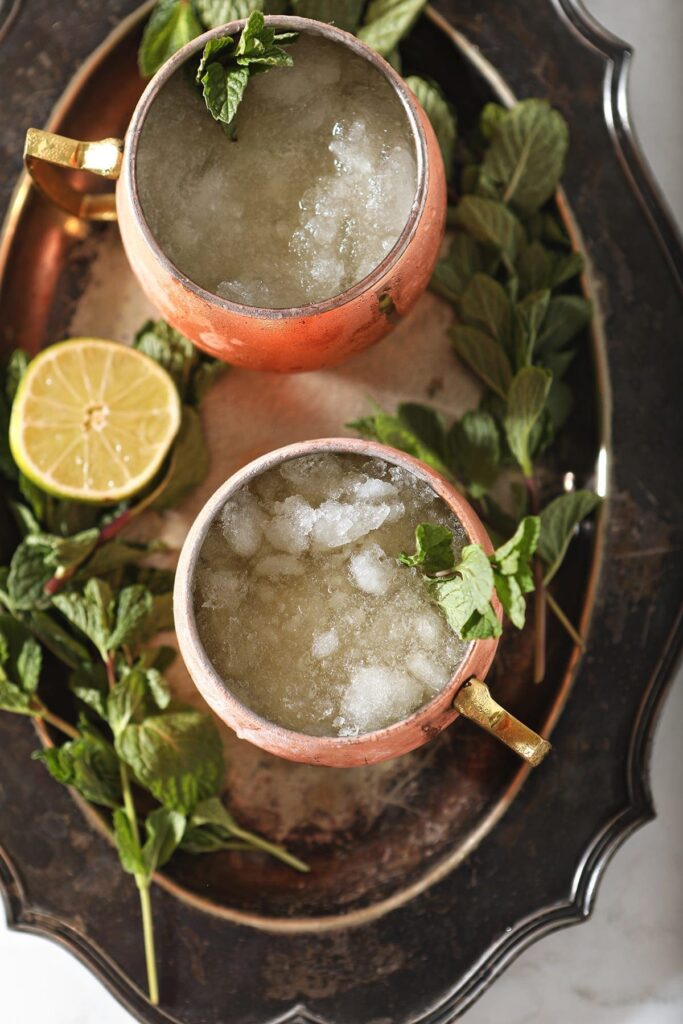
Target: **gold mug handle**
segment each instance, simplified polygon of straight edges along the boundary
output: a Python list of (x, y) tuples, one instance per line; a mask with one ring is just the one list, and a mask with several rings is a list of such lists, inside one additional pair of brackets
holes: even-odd
[(461, 687), (454, 700), (454, 707), (464, 716), (473, 721), (505, 744), (533, 767), (539, 766), (551, 748), (550, 743), (537, 734), (508, 712), (493, 699), (486, 684), (473, 677)]
[(116, 179), (120, 174), (123, 156), (123, 140), (111, 138), (93, 142), (82, 142), (39, 129), (31, 128), (27, 132), (24, 153), (25, 166), (38, 190), (53, 203), (66, 212), (81, 219), (100, 221), (111, 221), (116, 220), (115, 193), (95, 194), (80, 192), (72, 187), (58, 167), (89, 171), (109, 179)]

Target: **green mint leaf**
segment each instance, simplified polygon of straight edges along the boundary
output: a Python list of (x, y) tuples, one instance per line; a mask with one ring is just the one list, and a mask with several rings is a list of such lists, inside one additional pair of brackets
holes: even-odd
[(142, 77), (151, 77), (171, 56), (203, 31), (202, 26), (196, 16), (190, 0), (158, 0), (150, 18), (146, 25), (138, 54), (138, 64)]
[(190, 819), (188, 830), (181, 846), (193, 852), (201, 853), (219, 849), (248, 849), (262, 851), (280, 860), (296, 870), (303, 872), (309, 872), (308, 866), (279, 845), (271, 843), (259, 836), (240, 827), (218, 798), (211, 798), (201, 802), (195, 807)]
[(72, 591), (56, 594), (52, 600), (55, 607), (81, 632), (96, 646), (104, 660), (107, 656), (111, 631), (109, 610), (112, 600), (112, 592), (107, 583), (97, 578), (91, 578), (85, 585), (82, 591)]
[(525, 239), (524, 231), (520, 223), (512, 212), (500, 202), (478, 196), (466, 195), (461, 200), (454, 213), (454, 224), (466, 231), (477, 241), (492, 246), (504, 255), (510, 263), (514, 263), (518, 251), (524, 243)]
[(440, 457), (445, 456), (445, 432), (443, 418), (436, 410), (418, 403), (401, 403), (397, 409), (397, 415), (402, 424), (409, 429), (420, 442)]
[(18, 470), (13, 458), (9, 445), (9, 430), (10, 410), (4, 396), (0, 392), (0, 475), (10, 481), (15, 481), (18, 477)]
[(464, 232), (458, 232), (453, 238), (447, 256), (437, 262), (430, 284), (431, 289), (449, 301), (456, 303), (475, 274), (484, 269), (484, 260), (478, 244), (472, 237)]
[(0, 709), (9, 712), (19, 714), (31, 715), (35, 714), (32, 705), (32, 700), (31, 695), (22, 690), (20, 686), (0, 676)]
[(284, 13), (267, 10), (269, 5), (263, 0), (194, 0), (194, 5), (203, 25), (208, 29), (218, 27), (234, 21), (245, 19), (254, 11), (265, 11), (269, 13)]
[(9, 597), (14, 608), (19, 611), (29, 611), (35, 608), (46, 608), (51, 600), (44, 592), (44, 586), (54, 573), (55, 559), (52, 545), (40, 539), (44, 535), (29, 535), (17, 546), (10, 563), (7, 585)]
[(460, 632), (462, 640), (471, 640), (495, 638), (499, 637), (502, 633), (502, 626), (492, 606), (491, 605), (483, 612), (475, 611), (463, 626)]
[(568, 254), (554, 252), (546, 248), (538, 241), (533, 241), (522, 250), (517, 262), (520, 296), (524, 297), (531, 292), (546, 289), (553, 289), (582, 272), (584, 264), (582, 255), (578, 252), (572, 252)]
[(551, 502), (542, 510), (540, 518), (541, 526), (538, 547), (538, 554), (547, 566), (545, 581), (549, 583), (561, 565), (572, 537), (579, 523), (594, 510), (600, 501), (599, 495), (584, 489), (562, 495)]
[(144, 876), (146, 873), (140, 845), (134, 834), (128, 814), (123, 808), (117, 808), (114, 812), (113, 817), (114, 837), (121, 866), (125, 872), (138, 876)]
[(148, 710), (148, 689), (144, 672), (134, 669), (127, 672), (123, 678), (112, 687), (107, 697), (106, 706), (106, 717), (116, 740), (131, 722), (138, 722), (143, 718)]
[(117, 750), (122, 759), (130, 766), (138, 782), (152, 793), (163, 806), (188, 814), (198, 801), (216, 794), (222, 781), (224, 770), (222, 747), (219, 735), (209, 716), (193, 709), (169, 711), (149, 717), (139, 724), (129, 724), (116, 741)]
[(516, 360), (518, 368), (531, 365), (533, 355), (538, 339), (540, 330), (547, 312), (550, 300), (550, 290), (542, 290), (528, 294), (521, 302), (515, 305), (514, 315), (515, 321), (515, 338)]
[(423, 523), (417, 526), (415, 532), (416, 552), (411, 555), (404, 553), (399, 554), (398, 562), (409, 567), (421, 566), (428, 575), (455, 568), (455, 557), (453, 547), (453, 533), (447, 528), (437, 524)]
[(160, 594), (153, 594), (151, 610), (136, 632), (136, 643), (144, 643), (154, 638), (159, 633), (174, 629), (173, 606), (173, 596), (172, 591)]
[(451, 459), (460, 478), (465, 481), (468, 491), (472, 497), (479, 498), (487, 494), (500, 473), (500, 439), (497, 425), (490, 413), (484, 410), (468, 411), (460, 421), (455, 422), (448, 434), (448, 447)]
[(472, 596), (473, 607), (482, 614), (486, 613), (489, 606), (493, 588), (493, 573), (489, 559), (481, 546), (477, 544), (464, 546), (461, 555), (461, 560), (455, 568), (469, 588)]
[(295, 42), (296, 35), (292, 33), (277, 34), (273, 28), (265, 26), (264, 15), (257, 9), (250, 14), (238, 40), (228, 36), (221, 39), (210, 40), (204, 48), (197, 73), (197, 82), (202, 85), (204, 98), (207, 108), (216, 120), (230, 128), (247, 86), (250, 75), (265, 71), (272, 67), (290, 67), (293, 63), (291, 56), (277, 44)]
[(133, 347), (144, 353), (161, 365), (173, 379), (182, 401), (186, 400), (193, 371), (201, 357), (198, 349), (183, 335), (163, 320), (147, 320), (134, 337)]
[(91, 656), (88, 648), (65, 629), (47, 612), (40, 610), (35, 610), (30, 614), (29, 621), (31, 630), (38, 640), (59, 659), (74, 670), (83, 662), (89, 661)]
[(513, 624), (519, 629), (523, 629), (525, 624), (526, 610), (526, 602), (519, 584), (515, 576), (502, 574), (494, 570), (494, 582), (496, 593), (505, 613)]
[(359, 24), (365, 0), (292, 0), (291, 4), (294, 15), (334, 24), (347, 32), (355, 32)]
[(28, 366), (30, 360), (28, 355), (23, 349), (15, 349), (10, 354), (4, 368), (4, 391), (8, 406), (12, 405), (20, 382)]
[(499, 104), (493, 102), (489, 102), (482, 108), (479, 119), (479, 129), (484, 139), (491, 140), (500, 123), (508, 113), (507, 109)]
[(236, 67), (226, 70), (218, 63), (211, 63), (207, 68), (202, 78), (203, 92), (206, 105), (215, 120), (230, 125), (242, 100), (249, 78), (249, 69), (245, 67)]
[(495, 551), (492, 560), (495, 569), (501, 576), (514, 577), (522, 593), (528, 593), (534, 590), (534, 584), (531, 563), (532, 556), (536, 550), (540, 533), (540, 519), (536, 516), (526, 516), (521, 521), (512, 537)]
[(96, 712), (99, 717), (107, 720), (108, 683), (105, 668), (102, 662), (88, 662), (77, 667), (69, 677), (69, 687), (74, 696)]
[(98, 528), (93, 527), (64, 538), (55, 537), (52, 542), (56, 563), (56, 571), (57, 575), (67, 570), (71, 571), (81, 565), (92, 553), (99, 540), (100, 532)]
[(108, 642), (108, 649), (115, 649), (132, 643), (137, 637), (143, 624), (152, 612), (153, 602), (152, 594), (142, 584), (135, 584), (122, 589), (116, 600), (116, 611), (112, 616), (113, 626)]
[(440, 454), (423, 442), (411, 427), (404, 423), (402, 419), (379, 410), (375, 414), (347, 424), (350, 428), (354, 429), (363, 436), (380, 442), (403, 451), (424, 462), (444, 475), (448, 477), (449, 471)]
[(444, 95), (441, 89), (435, 82), (425, 80), (416, 76), (410, 76), (405, 79), (406, 83), (418, 99), (431, 123), (438, 141), (445, 167), (447, 180), (451, 179), (453, 164), (453, 159), (457, 128), (455, 111)]
[(478, 329), (466, 325), (456, 324), (449, 329), (455, 351), (484, 382), (488, 386), (502, 398), (506, 398), (512, 379), (512, 371), (508, 357), (500, 344)]
[(185, 831), (186, 823), (185, 815), (177, 811), (166, 808), (158, 808), (150, 813), (145, 820), (146, 839), (142, 851), (142, 859), (146, 875), (151, 876), (157, 869), (167, 863), (181, 842)]
[(10, 615), (0, 613), (0, 679), (6, 679), (30, 698), (36, 691), (40, 675), (42, 660), (42, 654), (40, 646), (27, 627), (21, 622)]
[(164, 510), (175, 506), (206, 477), (209, 467), (209, 454), (204, 438), (200, 416), (192, 406), (183, 405), (181, 425), (172, 450), (173, 470), (166, 486), (151, 507), (157, 510)]
[(567, 124), (562, 116), (543, 100), (529, 99), (520, 102), (498, 119), (492, 129), (490, 143), (482, 164), (482, 174), (487, 181), (493, 183), (503, 201), (511, 204), (527, 213), (537, 210), (553, 195), (563, 171), (569, 139)]
[(477, 273), (471, 279), (461, 298), (459, 308), (462, 320), (467, 324), (482, 330), (500, 343), (509, 352), (512, 329), (512, 305), (503, 287), (493, 278), (485, 274)]
[(52, 776), (61, 784), (73, 786), (87, 800), (96, 804), (115, 808), (121, 804), (121, 794), (118, 759), (112, 746), (90, 726), (79, 739), (70, 741), (59, 747), (47, 748), (33, 754), (34, 759), (42, 761)]
[(519, 464), (525, 476), (530, 477), (533, 471), (529, 449), (529, 440), (530, 434), (544, 407), (551, 384), (551, 375), (546, 371), (537, 367), (526, 367), (518, 372), (510, 384), (507, 411), (504, 423), (506, 435), (511, 452)]
[(41, 528), (31, 509), (26, 505), (17, 501), (11, 501), (8, 503), (21, 533), (22, 538), (31, 534), (35, 535), (41, 533)]
[(551, 299), (537, 344), (537, 350), (544, 355), (559, 350), (588, 325), (592, 315), (592, 304), (587, 300), (579, 296), (562, 295)]
[(94, 576), (101, 577), (124, 567), (137, 564), (141, 559), (148, 557), (152, 553), (165, 550), (166, 546), (160, 541), (154, 541), (147, 543), (141, 543), (116, 540), (111, 540), (96, 548), (92, 555), (80, 566), (73, 578), (74, 582), (84, 581)]
[(408, 33), (426, 5), (426, 0), (370, 0), (365, 13), (364, 23), (357, 33), (359, 38), (382, 55), (386, 56), (391, 53)]

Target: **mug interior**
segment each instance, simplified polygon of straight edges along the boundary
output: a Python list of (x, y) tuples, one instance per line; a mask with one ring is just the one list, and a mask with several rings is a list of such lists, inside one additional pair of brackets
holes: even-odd
[[(371, 271), (345, 290), (322, 300), (287, 307), (256, 306), (223, 297), (197, 283), (168, 256), (155, 236), (143, 209), (138, 180), (140, 143), (144, 137), (147, 118), (161, 92), (174, 76), (187, 73), (186, 64), (199, 54), (209, 40), (238, 33), (245, 21), (235, 22), (212, 30), (193, 40), (180, 50), (158, 71), (145, 90), (135, 110), (126, 138), (125, 157), (129, 167), (123, 185), (128, 191), (128, 200), (148, 246), (165, 269), (185, 287), (216, 307), (247, 316), (284, 319), (335, 309), (351, 301), (381, 281), (399, 259), (414, 235), (424, 207), (428, 184), (427, 145), (416, 102), (403, 80), (385, 60), (355, 37), (331, 25), (300, 18), (283, 16), (266, 18), (267, 23), (277, 29), (298, 32), (304, 36), (319, 37), (345, 48), (371, 65), (376, 73), (388, 83), (405, 120), (412, 146), (416, 171), (416, 188), (410, 212), (401, 232), (390, 250)], [(258, 189), (258, 175), (255, 174), (254, 187)]]

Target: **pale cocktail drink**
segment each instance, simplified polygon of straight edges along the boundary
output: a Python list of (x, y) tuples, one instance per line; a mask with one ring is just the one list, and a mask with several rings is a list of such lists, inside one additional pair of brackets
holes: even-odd
[(295, 62), (293, 68), (275, 68), (250, 80), (234, 122), (234, 142), (208, 112), (199, 90), (181, 67), (156, 97), (144, 122), (138, 147), (137, 180), (143, 215), (162, 250), (187, 277), (209, 291), (237, 303), (258, 307), (293, 308), (337, 296), (367, 276), (392, 250), (407, 223), (416, 194), (417, 173), (414, 141), (404, 108), (389, 82), (370, 62), (338, 43), (304, 34), (288, 50)]
[(452, 678), (467, 649), (430, 600), (420, 572), (396, 564), (398, 553), (414, 549), (414, 528), (421, 522), (440, 524), (452, 530), (456, 549), (466, 542), (463, 526), (433, 490), (406, 470), (378, 459), (352, 455), (320, 454), (290, 460), (260, 476), (228, 500), (210, 528), (200, 554), (194, 584), (196, 625), (207, 655), (231, 692), (259, 715), (281, 726), (312, 735), (356, 736), (401, 721), (435, 696)]

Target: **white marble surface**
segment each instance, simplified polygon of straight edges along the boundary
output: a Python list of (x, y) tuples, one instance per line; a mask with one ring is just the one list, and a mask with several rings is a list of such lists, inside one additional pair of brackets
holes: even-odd
[[(657, 820), (639, 832), (616, 855), (601, 886), (594, 914), (589, 923), (551, 935), (527, 950), (465, 1016), (469, 1024), (601, 1024), (679, 1024), (683, 1019), (683, 803), (679, 795), (683, 772), (683, 691), (680, 674), (665, 706), (654, 747), (652, 771)], [(683, 38), (683, 0), (588, 0), (587, 5), (597, 19), (634, 45), (637, 52), (632, 67), (632, 108), (640, 140), (679, 223), (683, 223), (683, 120), (680, 116), (680, 97), (683, 93), (683, 63), (679, 57)], [(50, 941), (7, 931), (0, 913), (0, 983), (2, 990), (2, 1019), (9, 1024), (130, 1024), (131, 1018), (77, 960)]]

